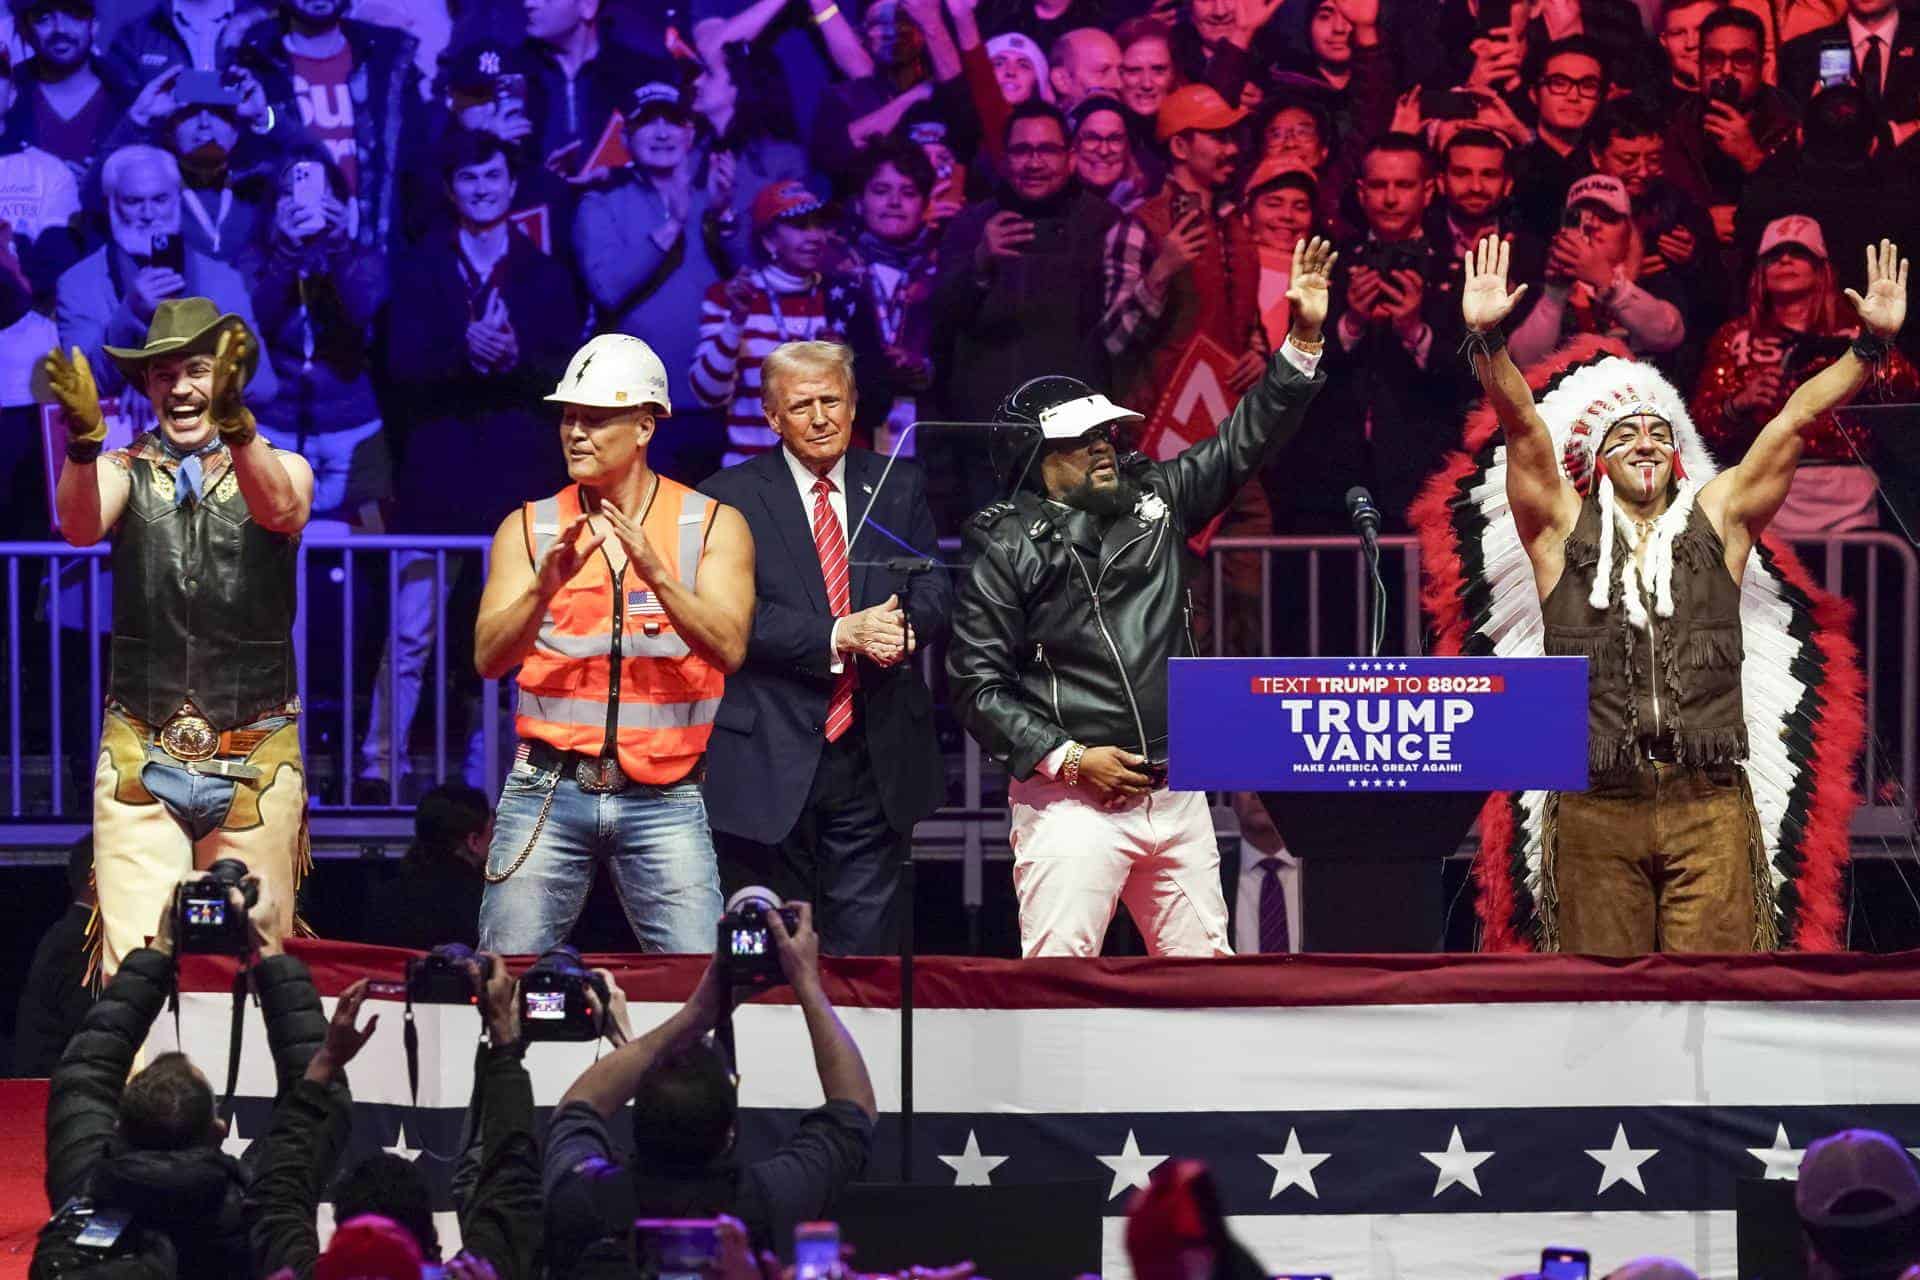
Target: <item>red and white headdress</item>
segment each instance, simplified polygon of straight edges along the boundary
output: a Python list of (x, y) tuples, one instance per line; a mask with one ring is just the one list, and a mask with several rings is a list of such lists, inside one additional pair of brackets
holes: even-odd
[[(1847, 603), (1818, 589), (1785, 544), (1766, 534), (1755, 547), (1742, 582), (1742, 692), (1749, 739), (1748, 770), (1773, 880), (1780, 946), (1803, 950), (1836, 950), (1841, 944), (1840, 878), (1849, 853), (1848, 829), (1855, 806), (1854, 767), (1864, 735), (1862, 683)], [(1423, 609), (1435, 634), (1433, 654), (1543, 655), (1544, 627), (1531, 564), (1522, 546), (1506, 498), (1506, 452), (1491, 407), (1482, 403), (1467, 418), (1463, 449), (1448, 455), (1407, 514), (1421, 538)], [(1602, 502), (1621, 519), (1594, 453), (1609, 426), (1629, 416), (1653, 413), (1675, 428), (1677, 498), (1654, 529), (1668, 541), (1683, 526), (1695, 492), (1718, 472), (1676, 390), (1651, 367), (1629, 360), (1619, 342), (1581, 337), (1527, 373), (1566, 473), (1583, 495), (1599, 476)], [(1481, 814), (1481, 849), (1474, 865), (1483, 950), (1532, 950), (1540, 945), (1538, 912), (1545, 792), (1497, 793), (1490, 797)], [(1670, 555), (1660, 556), (1654, 543), (1641, 570), (1654, 588), (1656, 612), (1671, 612)], [(1631, 620), (1644, 625), (1644, 603), (1629, 579), (1624, 601)], [(1605, 608), (1610, 564), (1601, 565), (1595, 607)]]

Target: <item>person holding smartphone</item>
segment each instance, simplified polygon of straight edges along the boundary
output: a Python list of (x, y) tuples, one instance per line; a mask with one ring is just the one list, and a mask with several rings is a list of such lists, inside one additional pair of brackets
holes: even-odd
[(1222, 514), (1275, 448), (1297, 433), (1327, 378), (1318, 371), (1334, 250), (1318, 237), (1296, 243), (1289, 272), (1289, 336), (1214, 435), (1164, 462), (1120, 451), (1117, 432), (1142, 419), (1075, 377), (1041, 376), (1013, 388), (1000, 407), (997, 458), (1013, 496), (973, 516), (966, 533), (976, 555), (957, 595), (947, 667), (954, 713), (987, 753), (1008, 770), (1022, 955), (1097, 955), (1115, 910), (1123, 900), (1153, 955), (1231, 955), (1218, 847), (1205, 795), (1167, 787), (1167, 661), (1194, 652), (1188, 607), (1187, 538)]

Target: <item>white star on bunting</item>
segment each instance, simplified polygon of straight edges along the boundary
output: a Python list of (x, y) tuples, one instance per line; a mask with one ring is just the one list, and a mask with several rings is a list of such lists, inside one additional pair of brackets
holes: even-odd
[(1101, 1156), (1095, 1157), (1113, 1171), (1114, 1177), (1108, 1200), (1115, 1198), (1127, 1187), (1144, 1189), (1148, 1187), (1152, 1171), (1168, 1157), (1164, 1155), (1144, 1155), (1139, 1151), (1134, 1132), (1129, 1128), (1121, 1152), (1114, 1156)]
[(1796, 1180), (1799, 1165), (1805, 1150), (1792, 1147), (1783, 1123), (1777, 1126), (1776, 1137), (1771, 1147), (1747, 1149), (1751, 1155), (1762, 1162), (1765, 1167), (1764, 1180)]
[(1439, 1170), (1433, 1196), (1437, 1197), (1448, 1188), (1457, 1184), (1465, 1187), (1477, 1196), (1482, 1194), (1477, 1177), (1477, 1167), (1492, 1156), (1494, 1152), (1470, 1152), (1464, 1146), (1459, 1129), (1456, 1124), (1452, 1129), (1448, 1148), (1442, 1152), (1421, 1152), (1422, 1157), (1434, 1165)]
[(954, 1186), (992, 1186), (990, 1176), (992, 1170), (1006, 1161), (1009, 1157), (984, 1155), (980, 1150), (975, 1132), (969, 1129), (963, 1153), (957, 1156), (939, 1155), (938, 1159), (956, 1172)]
[(1289, 1187), (1298, 1187), (1314, 1198), (1319, 1198), (1312, 1171), (1328, 1158), (1331, 1153), (1309, 1153), (1302, 1150), (1295, 1129), (1290, 1128), (1283, 1153), (1261, 1154), (1260, 1158), (1274, 1169), (1275, 1176), (1268, 1198), (1273, 1199)]
[(1645, 1196), (1646, 1191), (1640, 1170), (1641, 1165), (1658, 1153), (1658, 1149), (1636, 1149), (1629, 1146), (1624, 1131), (1624, 1125), (1618, 1123), (1611, 1147), (1607, 1149), (1587, 1149), (1586, 1153), (1601, 1164), (1602, 1172), (1597, 1194), (1605, 1192), (1616, 1183), (1626, 1183)]

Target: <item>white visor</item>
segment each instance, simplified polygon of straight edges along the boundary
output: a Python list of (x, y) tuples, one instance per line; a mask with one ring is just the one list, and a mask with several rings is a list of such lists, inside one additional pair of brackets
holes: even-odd
[(1077, 439), (1093, 428), (1112, 423), (1143, 421), (1143, 415), (1113, 403), (1104, 394), (1095, 393), (1062, 403), (1041, 411), (1038, 416), (1043, 439), (1050, 441)]

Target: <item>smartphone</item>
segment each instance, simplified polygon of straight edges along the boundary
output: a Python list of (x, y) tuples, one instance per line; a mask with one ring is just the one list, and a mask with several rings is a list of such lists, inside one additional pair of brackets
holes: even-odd
[(1181, 187), (1172, 192), (1170, 199), (1170, 224), (1177, 227), (1188, 215), (1199, 207), (1199, 197)]
[(1497, 31), (1505, 32), (1510, 25), (1512, 16), (1512, 0), (1480, 0), (1476, 20), (1477, 31), (1481, 34), (1489, 34)]
[(1553, 1246), (1548, 1246), (1541, 1251), (1540, 1274), (1543, 1280), (1588, 1280), (1590, 1267), (1589, 1254), (1584, 1250)]
[(1473, 119), (1479, 112), (1479, 101), (1473, 94), (1460, 90), (1422, 90), (1420, 97), (1420, 108), (1422, 116), (1429, 119), (1444, 120)]
[(1039, 218), (1032, 221), (1033, 235), (1025, 250), (1026, 254), (1065, 254), (1068, 249), (1068, 234), (1065, 220), (1058, 218)]
[(177, 233), (154, 233), (151, 237), (151, 248), (147, 265), (152, 267), (168, 269), (183, 273), (185, 264), (185, 246), (183, 238)]
[(494, 98), (498, 101), (511, 100), (524, 103), (527, 95), (526, 78), (523, 73), (502, 73), (496, 77), (494, 87)]
[(1845, 41), (1825, 41), (1821, 46), (1818, 53), (1817, 72), (1820, 83), (1829, 87), (1849, 81), (1853, 75), (1852, 54), (1850, 46)]
[(315, 211), (319, 209), (326, 187), (326, 177), (321, 165), (315, 161), (301, 161), (295, 163), (291, 170), (289, 182), (289, 195), (296, 208), (305, 211)]
[(803, 1222), (796, 1225), (794, 1235), (795, 1280), (831, 1280), (841, 1274), (840, 1232), (836, 1222)]
[(198, 69), (187, 69), (181, 73), (173, 88), (174, 101), (182, 106), (202, 105), (237, 108), (242, 100), (236, 79), (230, 80), (220, 72)]
[(702, 1280), (719, 1261), (718, 1223), (712, 1219), (642, 1219), (633, 1222), (631, 1238), (632, 1259), (644, 1273), (660, 1280)]
[(929, 222), (936, 220), (935, 207), (945, 203), (964, 203), (967, 174), (967, 166), (955, 163), (944, 176), (938, 179), (929, 196), (926, 217)]

